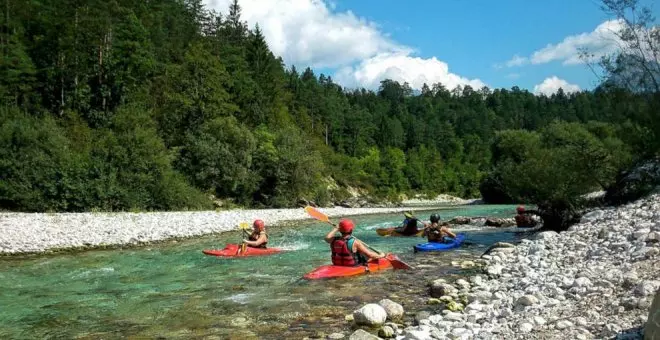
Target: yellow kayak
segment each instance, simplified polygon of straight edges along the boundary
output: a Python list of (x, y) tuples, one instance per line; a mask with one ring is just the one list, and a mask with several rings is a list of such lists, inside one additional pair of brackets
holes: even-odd
[(422, 237), (424, 234), (424, 230), (419, 230), (416, 234), (412, 235), (404, 235), (396, 231), (396, 228), (379, 228), (377, 229), (376, 230), (377, 234), (381, 236), (385, 236), (406, 237)]

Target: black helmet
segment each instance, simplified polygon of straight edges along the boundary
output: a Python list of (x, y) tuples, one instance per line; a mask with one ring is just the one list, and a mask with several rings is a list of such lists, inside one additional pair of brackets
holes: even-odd
[(435, 213), (430, 216), (430, 221), (433, 223), (439, 222), (440, 220), (440, 215), (436, 213)]

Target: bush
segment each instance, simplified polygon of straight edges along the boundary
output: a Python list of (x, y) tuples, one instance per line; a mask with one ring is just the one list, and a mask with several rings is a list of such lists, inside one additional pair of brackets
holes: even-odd
[[(555, 122), (541, 131), (539, 144), (533, 143), (533, 148), (525, 147), (525, 151), (522, 155), (518, 153), (504, 153), (492, 175), (501, 180), (495, 190), (503, 189), (507, 196), (515, 199), (519, 198), (523, 200), (537, 205), (546, 228), (560, 231), (568, 228), (578, 217), (578, 213), (583, 204), (582, 195), (605, 187), (611, 183), (621, 162), (613, 155), (621, 155), (621, 150), (611, 148), (619, 143), (606, 142), (597, 138), (580, 124), (574, 123)], [(529, 139), (529, 132), (519, 132), (507, 132), (508, 136), (504, 141)], [(499, 144), (496, 148), (503, 147)]]

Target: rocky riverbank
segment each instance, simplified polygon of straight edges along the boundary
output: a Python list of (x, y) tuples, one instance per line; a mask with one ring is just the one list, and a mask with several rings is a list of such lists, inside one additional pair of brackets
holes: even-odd
[[(31, 253), (59, 250), (114, 247), (126, 245), (136, 245), (171, 239), (186, 238), (234, 230), (239, 222), (251, 222), (257, 218), (265, 220), (267, 226), (279, 225), (289, 222), (310, 219), (302, 208), (296, 209), (272, 209), (184, 212), (118, 213), (0, 213), (0, 255)], [(408, 210), (424, 210), (430, 207), (351, 208), (321, 208), (324, 213), (337, 218), (345, 216), (402, 212)]]
[(584, 216), (581, 222), (563, 233), (545, 232), (535, 235), (533, 240), (525, 240), (519, 245), (496, 248), (476, 262), (483, 264), (482, 272), (453, 282), (440, 278), (431, 283), (427, 312), (417, 313), (414, 325), (403, 322), (386, 324), (385, 314), (390, 321), (396, 321), (384, 307), (370, 304), (356, 311), (352, 317), (354, 323), (373, 327), (371, 334), (360, 330), (352, 335), (349, 339), (377, 339), (376, 334), (384, 338), (409, 339), (603, 339), (608, 338), (641, 339), (653, 297), (660, 287), (660, 193), (624, 206), (594, 211)]

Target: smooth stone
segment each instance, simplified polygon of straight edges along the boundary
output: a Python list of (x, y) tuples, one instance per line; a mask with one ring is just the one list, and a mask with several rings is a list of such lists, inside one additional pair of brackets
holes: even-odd
[(404, 311), (403, 307), (399, 304), (391, 300), (387, 299), (381, 299), (378, 304), (386, 311), (387, 317), (388, 319), (392, 320), (396, 320), (400, 319), (403, 315)]
[(520, 331), (524, 333), (528, 333), (532, 331), (534, 327), (531, 323), (522, 323), (520, 326)]
[(379, 330), (378, 335), (379, 337), (386, 338), (391, 338), (393, 337), (395, 333), (394, 329), (388, 326), (384, 326)]
[(526, 295), (521, 297), (516, 301), (516, 305), (529, 306), (531, 306), (539, 303), (539, 299), (532, 295)]
[(345, 338), (345, 335), (342, 333), (333, 333), (329, 335), (328, 334), (327, 338), (330, 339), (336, 340)]
[(360, 329), (358, 329), (353, 333), (349, 336), (349, 340), (381, 340), (376, 336), (364, 330)]
[(377, 304), (368, 304), (357, 310), (353, 312), (353, 316), (355, 321), (357, 325), (375, 326), (379, 326), (385, 323), (387, 317), (387, 313), (383, 307)]

